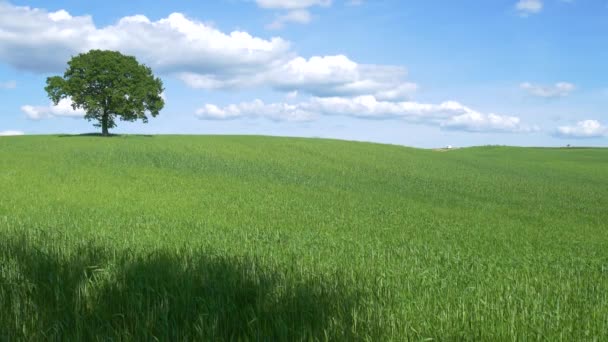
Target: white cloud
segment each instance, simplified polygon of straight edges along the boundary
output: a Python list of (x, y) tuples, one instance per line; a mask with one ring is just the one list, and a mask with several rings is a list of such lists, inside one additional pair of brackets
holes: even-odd
[(17, 136), (24, 135), (24, 132), (22, 131), (12, 130), (9, 130), (5, 131), (0, 131), (0, 136)]
[(299, 90), (317, 96), (352, 96), (370, 94), (374, 95), (381, 99), (401, 99), (406, 98), (416, 90), (416, 85), (402, 81), (407, 73), (403, 67), (368, 65), (361, 65), (342, 55), (336, 56), (312, 57), (308, 59), (297, 57), (271, 71), (268, 77), (270, 82), (275, 88), (287, 91)]
[(574, 126), (564, 126), (558, 127), (557, 132), (557, 136), (568, 138), (586, 138), (603, 137), (608, 136), (608, 127), (602, 124), (596, 120), (585, 120), (577, 122)]
[(267, 29), (279, 29), (283, 28), (286, 23), (291, 23), (306, 24), (310, 22), (312, 18), (310, 12), (304, 9), (294, 10), (290, 11), (283, 15), (278, 16), (271, 24), (267, 25)]
[(267, 25), (267, 29), (281, 29), (288, 23), (308, 24), (312, 19), (312, 17), (308, 9), (309, 8), (315, 6), (329, 7), (332, 3), (332, 0), (255, 0), (258, 6), (265, 9), (274, 9), (285, 10), (288, 12), (281, 14), (271, 23)]
[(233, 77), (216, 77), (212, 75), (203, 75), (192, 73), (180, 73), (180, 78), (190, 86), (194, 88), (215, 89), (222, 89), (238, 87), (255, 87), (265, 85), (277, 90), (288, 92), (298, 91), (320, 97), (373, 95), (380, 100), (400, 100), (409, 98), (417, 89), (417, 84), (403, 81), (408, 71), (401, 67), (374, 65), (362, 65), (355, 62), (343, 55), (319, 57), (315, 56), (308, 59), (297, 57), (283, 63), (275, 65), (266, 71), (250, 75), (241, 75)]
[(73, 19), (72, 18), (72, 17), (67, 11), (63, 10), (59, 10), (59, 11), (49, 13), (48, 16), (50, 19), (56, 22)]
[(331, 5), (332, 0), (256, 0), (257, 5), (262, 8), (271, 9), (284, 9), (289, 10), (298, 9), (302, 9), (314, 6), (322, 6), (326, 7)]
[(57, 105), (50, 104), (49, 106), (39, 106), (25, 105), (21, 107), (21, 111), (30, 119), (35, 120), (57, 117), (67, 117), (82, 118), (85, 114), (84, 110), (80, 109), (75, 110), (73, 109), (71, 100), (66, 98), (59, 101)]
[[(207, 24), (186, 17), (179, 13), (174, 13), (163, 19), (152, 21), (142, 15), (124, 17), (114, 24), (100, 28), (96, 27), (91, 16), (73, 16), (63, 10), (55, 12), (15, 6), (0, 1), (0, 61), (21, 69), (44, 72), (50, 71), (61, 72), (71, 56), (94, 48), (117, 50), (136, 57), (159, 72), (176, 75), (191, 87), (209, 89), (224, 89), (268, 86), (281, 91), (307, 93), (316, 96), (348, 96), (373, 95), (380, 99), (406, 99), (416, 88), (416, 84), (405, 82), (406, 70), (402, 67), (360, 64), (342, 55), (304, 58), (296, 55), (290, 48), (290, 43), (278, 37), (267, 39), (255, 37), (246, 32), (236, 31), (226, 34)], [(330, 5), (330, 1), (266, 1), (259, 4), (271, 8), (297, 10), (316, 5)]]
[(1, 82), (0, 83), (0, 89), (12, 89), (16, 88), (17, 84), (16, 81), (12, 80), (11, 81)]
[(0, 61), (22, 69), (45, 72), (63, 70), (71, 56), (94, 48), (116, 50), (127, 54), (134, 55), (153, 68), (163, 72), (186, 71), (223, 74), (230, 73), (239, 73), (263, 68), (285, 57), (289, 49), (289, 43), (281, 38), (264, 39), (251, 36), (248, 32), (236, 31), (226, 34), (207, 24), (190, 19), (179, 13), (175, 13), (157, 21), (151, 21), (143, 15), (124, 17), (114, 24), (98, 29), (90, 16), (72, 16), (64, 10), (49, 13), (45, 10), (14, 6), (0, 1)]
[(520, 0), (516, 3), (515, 7), (518, 12), (523, 16), (527, 16), (527, 15), (539, 13), (543, 8), (543, 4), (542, 0)]
[(196, 115), (202, 119), (223, 120), (245, 118), (265, 118), (277, 121), (312, 120), (318, 115), (338, 115), (366, 119), (397, 119), (412, 123), (416, 123), (439, 126), (445, 129), (479, 132), (532, 132), (538, 128), (524, 125), (518, 117), (479, 113), (457, 102), (449, 101), (438, 104), (430, 104), (407, 101), (398, 102), (380, 101), (373, 96), (360, 96), (355, 98), (339, 97), (313, 97), (307, 101), (294, 104), (279, 103), (267, 104), (260, 100), (238, 104), (232, 104), (224, 107), (208, 104), (197, 110)]
[(553, 85), (547, 86), (538, 85), (532, 84), (528, 82), (523, 82), (525, 83), (520, 84), (520, 88), (525, 90), (531, 95), (539, 97), (551, 98), (560, 97), (564, 97), (570, 95), (570, 93), (576, 89), (576, 87), (574, 84), (566, 82), (559, 82)]
[(283, 103), (266, 104), (261, 100), (257, 99), (250, 102), (245, 102), (238, 104), (234, 104), (221, 108), (212, 104), (207, 104), (196, 111), (196, 116), (202, 119), (211, 120), (227, 120), (245, 118), (263, 118), (275, 121), (307, 121), (312, 120), (316, 115), (300, 105), (294, 105)]
[(520, 117), (499, 115), (491, 113), (489, 114), (484, 114), (476, 112), (470, 112), (461, 115), (455, 116), (441, 123), (441, 126), (447, 129), (468, 131), (471, 132), (532, 132), (537, 131), (540, 129), (535, 126), (522, 125)]
[(341, 115), (369, 119), (402, 119), (411, 122), (417, 122), (438, 123), (443, 119), (450, 117), (452, 115), (464, 112), (466, 108), (459, 103), (450, 101), (439, 104), (429, 104), (407, 101), (398, 102), (380, 101), (373, 96), (361, 96), (353, 98), (338, 97), (322, 98), (313, 98), (309, 104), (315, 110), (327, 115)]

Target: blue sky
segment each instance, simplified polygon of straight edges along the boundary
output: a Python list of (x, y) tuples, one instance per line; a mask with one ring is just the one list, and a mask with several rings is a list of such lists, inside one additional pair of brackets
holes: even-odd
[(463, 146), (492, 144), (548, 146), (579, 145), (608, 146), (608, 0), (497, 0), (493, 1), (311, 0), (123, 1), (0, 1), (0, 135), (24, 134), (83, 133), (97, 130), (65, 101), (53, 107), (43, 91), (46, 77), (62, 73), (70, 57), (93, 48), (119, 50), (152, 67), (165, 83), (166, 108), (147, 124), (120, 122), (113, 133), (242, 134), (323, 137), (391, 143), (418, 147)]

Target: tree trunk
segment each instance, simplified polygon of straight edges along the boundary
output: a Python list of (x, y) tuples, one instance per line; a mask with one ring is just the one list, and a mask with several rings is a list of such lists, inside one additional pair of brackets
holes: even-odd
[(109, 136), (108, 126), (109, 116), (108, 114), (103, 114), (102, 119), (102, 123), (101, 121), (102, 127), (102, 136)]

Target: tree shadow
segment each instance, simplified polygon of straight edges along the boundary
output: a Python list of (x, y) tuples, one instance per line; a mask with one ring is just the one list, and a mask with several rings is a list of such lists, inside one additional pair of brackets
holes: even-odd
[(5, 302), (0, 313), (0, 340), (98, 340), (102, 339), (135, 340), (313, 340), (321, 339), (351, 340), (360, 338), (359, 334), (366, 326), (356, 322), (355, 312), (361, 307), (361, 294), (346, 284), (332, 279), (288, 277), (276, 267), (270, 268), (254, 260), (241, 257), (209, 256), (199, 252), (186, 251), (180, 252), (157, 251), (147, 255), (128, 251), (117, 251), (84, 243), (67, 253), (37, 248), (25, 238), (0, 241), (0, 302)]
[(146, 137), (150, 138), (154, 137), (154, 135), (148, 134), (110, 134), (106, 136), (105, 136), (100, 133), (84, 133), (80, 134), (60, 134), (56, 136), (63, 138), (66, 137), (102, 137), (106, 138), (127, 137)]

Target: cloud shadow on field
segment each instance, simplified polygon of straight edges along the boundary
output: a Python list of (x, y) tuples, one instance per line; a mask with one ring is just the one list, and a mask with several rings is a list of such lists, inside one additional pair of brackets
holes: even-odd
[(106, 339), (129, 340), (271, 340), (352, 339), (356, 338), (351, 328), (354, 321), (353, 310), (360, 305), (360, 299), (351, 286), (314, 277), (314, 281), (286, 278), (281, 272), (267, 268), (252, 260), (243, 258), (213, 257), (193, 252), (173, 253), (158, 251), (147, 255), (84, 244), (72, 249), (69, 257), (53, 251), (54, 246), (47, 244), (49, 250), (44, 251), (36, 247), (25, 238), (0, 241), (0, 302), (5, 302), (0, 311), (0, 340), (93, 340)]

